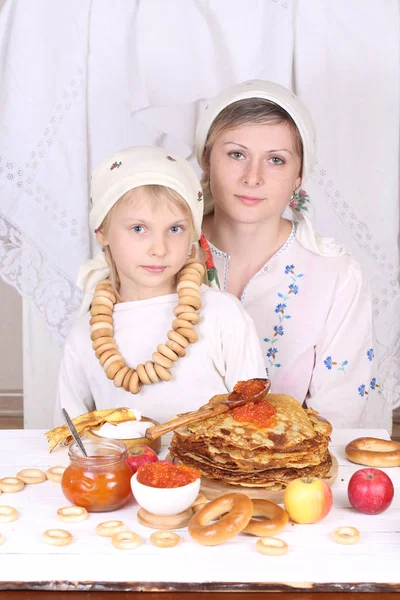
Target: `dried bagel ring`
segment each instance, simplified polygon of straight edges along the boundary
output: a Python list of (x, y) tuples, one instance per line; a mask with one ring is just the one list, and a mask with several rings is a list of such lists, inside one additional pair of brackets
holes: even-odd
[(168, 339), (177, 343), (185, 349), (189, 346), (189, 341), (182, 335), (173, 330), (170, 330), (167, 335)]
[(95, 351), (105, 344), (110, 343), (114, 344), (114, 341), (112, 337), (108, 335), (97, 339), (96, 340), (92, 342), (92, 347)]
[[(110, 350), (114, 350), (115, 353), (118, 353), (118, 349), (116, 345), (112, 342), (106, 342), (97, 348), (95, 352), (96, 358), (100, 358), (105, 351)], [(112, 338), (107, 338), (110, 339)]]
[(44, 482), (46, 479), (46, 474), (42, 470), (35, 468), (28, 468), (22, 470), (17, 473), (16, 477), (21, 480), (26, 484), (38, 484)]
[(119, 549), (134, 549), (139, 546), (142, 542), (142, 538), (137, 533), (130, 531), (121, 531), (121, 532), (114, 534), (111, 539), (113, 546)]
[(391, 467), (400, 466), (400, 443), (395, 441), (387, 440), (378, 438), (362, 437), (351, 441), (345, 448), (346, 457), (351, 461), (357, 464), (374, 467)]
[(60, 483), (62, 479), (63, 474), (65, 470), (65, 467), (61, 466), (54, 466), (47, 469), (46, 473), (47, 479), (53, 482)]
[(21, 491), (25, 487), (25, 483), (21, 479), (13, 477), (7, 477), (0, 479), (0, 491), (7, 493), (15, 493)]
[(199, 314), (195, 312), (183, 312), (179, 315), (179, 319), (182, 320), (187, 321), (193, 324), (194, 325), (198, 323), (199, 323), (201, 318)]
[(174, 362), (178, 360), (179, 356), (165, 344), (159, 344), (157, 347), (157, 351), (161, 354)]
[(253, 510), (253, 504), (249, 497), (242, 493), (228, 493), (213, 500), (207, 504), (200, 510), (194, 514), (188, 524), (188, 530), (193, 540), (203, 545), (210, 546), (220, 544), (230, 539), (242, 531), (248, 524), (251, 518)]
[(192, 504), (191, 507), (194, 513), (198, 512), (204, 505), (208, 503), (208, 500), (205, 495), (200, 493)]
[(174, 352), (180, 357), (184, 357), (186, 354), (186, 350), (176, 342), (172, 340), (167, 340), (166, 345), (169, 348)]
[(97, 306), (105, 306), (111, 308), (109, 309), (113, 309), (115, 303), (105, 296), (99, 294), (95, 294), (93, 297), (91, 304), (92, 307)]
[(91, 306), (90, 312), (91, 316), (101, 315), (103, 314), (108, 315), (112, 317), (113, 313), (112, 309), (111, 309), (107, 306), (101, 305)]
[(100, 320), (102, 321), (97, 322), (90, 326), (90, 330), (92, 335), (101, 331), (105, 332), (101, 335), (97, 335), (96, 338), (92, 337), (92, 341), (99, 338), (99, 337), (106, 336), (112, 336), (114, 328), (112, 323), (108, 322), (104, 320)]
[(107, 359), (104, 368), (106, 375), (108, 379), (113, 380), (114, 377), (125, 365), (121, 356), (119, 355), (114, 355)]
[(180, 279), (179, 283), (178, 283), (176, 288), (177, 292), (181, 292), (180, 291), (185, 288), (188, 289), (196, 290), (194, 291), (198, 292), (199, 288), (198, 284), (192, 281), (184, 279)]
[(176, 318), (172, 323), (172, 327), (175, 331), (179, 329), (179, 328), (183, 328), (194, 329), (194, 325), (189, 321), (185, 320), (181, 318)]
[(125, 391), (129, 391), (129, 386), (131, 377), (132, 377), (135, 372), (135, 370), (131, 368), (129, 368), (129, 369), (124, 376), (122, 386)]
[(171, 372), (166, 368), (156, 363), (155, 362), (154, 367), (156, 373), (162, 381), (170, 381), (172, 378)]
[(154, 367), (154, 363), (151, 361), (146, 361), (145, 366), (146, 372), (152, 383), (156, 383), (160, 381), (160, 379), (155, 371)]
[(165, 530), (156, 531), (151, 534), (150, 538), (150, 542), (154, 545), (161, 548), (170, 548), (176, 546), (180, 541), (180, 536), (174, 532)]
[(187, 327), (182, 327), (178, 329), (177, 328), (177, 333), (179, 333), (183, 336), (187, 338), (190, 343), (194, 343), (198, 341), (199, 337), (196, 331)]
[[(92, 328), (96, 326), (92, 326), (91, 331), (90, 338), (93, 342), (100, 338), (106, 337), (107, 336), (112, 337), (113, 335), (113, 330), (105, 327), (103, 327), (100, 329), (92, 331)], [(98, 323), (96, 325), (102, 325), (104, 324)]]
[(132, 375), (129, 380), (129, 390), (132, 394), (136, 394), (139, 393), (143, 385), (139, 378), (137, 371), (134, 371)]
[(165, 368), (168, 369), (172, 368), (175, 362), (171, 360), (163, 355), (159, 352), (155, 352), (152, 354), (152, 358), (155, 364), (160, 365)]
[(256, 543), (256, 550), (261, 553), (266, 555), (275, 556), (280, 556), (286, 554), (288, 551), (288, 547), (287, 543), (282, 540), (278, 538), (272, 537), (264, 537), (258, 539)]
[(117, 372), (114, 378), (114, 385), (117, 387), (122, 387), (125, 376), (128, 372), (131, 369), (127, 366), (125, 366)]
[(68, 507), (63, 507), (57, 510), (57, 515), (60, 520), (64, 522), (80, 522), (87, 519), (88, 515), (87, 511), (84, 507), (76, 506), (66, 506)]
[(112, 284), (110, 279), (103, 279), (105, 280), (101, 280), (97, 285), (101, 287), (105, 286), (106, 289), (111, 288), (112, 288)]
[(43, 534), (43, 540), (48, 544), (56, 546), (64, 546), (70, 544), (73, 540), (72, 534), (68, 531), (60, 529), (48, 529)]
[(106, 322), (112, 324), (113, 322), (113, 318), (107, 315), (96, 315), (98, 316), (91, 317), (89, 321), (89, 324), (90, 326), (96, 324), (94, 323), (102, 322)]
[(201, 283), (201, 280), (204, 273), (204, 269), (203, 271), (203, 275), (200, 271), (201, 269), (201, 264), (199, 269), (198, 267), (197, 269), (197, 265), (192, 264), (186, 266), (182, 269), (181, 270), (178, 275), (178, 279), (181, 280), (189, 276), (197, 277), (199, 284)]
[(176, 317), (179, 317), (180, 314), (189, 312), (195, 314), (197, 314), (194, 308), (191, 306), (179, 304), (174, 310), (173, 313)]
[(345, 545), (350, 545), (354, 544), (358, 542), (360, 538), (360, 534), (359, 530), (353, 527), (347, 526), (343, 526), (333, 529), (332, 536), (335, 542)]
[(118, 356), (118, 351), (117, 351), (113, 349), (108, 349), (102, 353), (99, 359), (101, 366), (105, 366), (104, 365), (108, 359), (114, 356)]
[(179, 298), (180, 300), (180, 304), (186, 304), (198, 310), (201, 308), (201, 301), (200, 297), (188, 296), (184, 296)]
[(201, 283), (201, 276), (199, 272), (195, 269), (190, 266), (186, 267), (184, 267), (178, 274), (178, 280), (179, 282), (185, 279), (190, 280), (190, 279), (195, 281), (200, 287)]
[(115, 295), (110, 289), (106, 289), (106, 287), (100, 287), (96, 286), (96, 291), (93, 297), (93, 299), (100, 298), (105, 298), (111, 301), (111, 302), (113, 306), (115, 304), (117, 299)]
[(136, 365), (136, 369), (139, 379), (142, 383), (146, 385), (150, 385), (152, 382), (146, 370), (145, 365), (141, 364)]
[(101, 536), (106, 537), (111, 537), (121, 532), (126, 531), (126, 525), (122, 521), (118, 520), (108, 520), (110, 521), (103, 522), (97, 525), (96, 529), (96, 533)]
[(17, 520), (19, 515), (18, 511), (14, 508), (10, 506), (0, 506), (0, 523), (6, 523), (11, 522)]
[(199, 277), (203, 277), (205, 273), (205, 269), (204, 266), (195, 259), (188, 259), (192, 262), (187, 262), (186, 264), (186, 268), (188, 269), (190, 268), (195, 270), (201, 276)]
[[(253, 505), (253, 510), (252, 517), (247, 526), (242, 532), (245, 533), (262, 537), (267, 537), (274, 536), (285, 528), (289, 520), (288, 513), (281, 507), (274, 503), (264, 499), (252, 499)], [(266, 517), (262, 520), (257, 520), (253, 517)]]
[[(107, 350), (104, 354), (108, 354), (108, 352), (112, 352), (112, 354), (107, 356), (106, 360), (101, 363), (103, 364), (100, 363), (104, 370), (106, 371), (114, 364), (112, 363), (117, 363), (121, 362), (122, 364), (122, 357), (120, 354), (116, 353), (111, 350)], [(121, 370), (124, 365), (123, 363), (121, 367)], [(110, 380), (113, 377), (109, 377)], [(101, 358), (100, 356), (100, 360), (101, 362)]]

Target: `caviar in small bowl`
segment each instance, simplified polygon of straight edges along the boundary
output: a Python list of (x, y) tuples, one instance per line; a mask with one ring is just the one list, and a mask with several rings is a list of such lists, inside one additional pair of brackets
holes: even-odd
[(174, 464), (168, 461), (158, 461), (141, 466), (131, 479), (131, 488), (138, 504), (147, 511), (158, 516), (169, 516), (178, 514), (189, 508), (196, 498), (199, 492), (201, 479), (200, 472), (195, 469), (182, 465)]

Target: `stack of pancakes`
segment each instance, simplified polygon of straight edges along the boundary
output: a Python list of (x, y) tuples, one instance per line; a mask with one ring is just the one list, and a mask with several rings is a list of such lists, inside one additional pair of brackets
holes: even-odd
[[(277, 394), (268, 394), (266, 400), (277, 410), (270, 427), (261, 428), (254, 424), (235, 421), (230, 411), (208, 419), (192, 423), (176, 431), (172, 439), (170, 453), (173, 458), (186, 465), (197, 468), (205, 477), (226, 483), (241, 486), (261, 487), (271, 490), (281, 490), (292, 480), (299, 477), (326, 477), (333, 463), (328, 450), (329, 437), (332, 430), (331, 424), (319, 417), (313, 409), (303, 409), (299, 403), (290, 396)], [(206, 406), (214, 406), (227, 400), (228, 394), (215, 396)]]

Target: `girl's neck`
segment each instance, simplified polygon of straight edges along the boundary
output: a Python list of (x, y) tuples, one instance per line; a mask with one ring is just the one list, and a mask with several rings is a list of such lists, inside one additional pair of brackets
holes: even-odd
[(119, 294), (120, 298), (119, 302), (125, 302), (145, 300), (176, 293), (176, 282), (175, 279), (173, 281), (169, 282), (164, 285), (153, 288), (149, 287), (140, 287), (129, 281), (121, 281), (120, 285)]
[(228, 254), (236, 261), (248, 265), (250, 270), (259, 269), (284, 245), (292, 230), (292, 223), (286, 219), (282, 218), (255, 223), (241, 223), (232, 220), (216, 208), (216, 212), (205, 218), (203, 225), (204, 232), (208, 240), (221, 251)]

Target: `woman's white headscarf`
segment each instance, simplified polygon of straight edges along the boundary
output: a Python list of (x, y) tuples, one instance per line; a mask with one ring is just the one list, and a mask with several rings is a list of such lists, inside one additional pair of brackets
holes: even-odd
[[(316, 156), (314, 123), (308, 110), (292, 91), (276, 83), (262, 80), (251, 80), (230, 87), (223, 90), (205, 106), (197, 126), (195, 137), (195, 144), (197, 160), (202, 168), (204, 150), (211, 125), (224, 108), (238, 101), (253, 98), (261, 98), (279, 105), (290, 115), (297, 127), (302, 140), (303, 148), (302, 187), (315, 163)], [(315, 232), (310, 217), (303, 213), (293, 213), (293, 218), (299, 222), (297, 238), (305, 247), (318, 254), (326, 256), (338, 256), (346, 252), (343, 245), (335, 242), (329, 238), (324, 238)]]
[[(196, 173), (185, 159), (174, 154), (170, 155), (164, 149), (157, 147), (144, 146), (128, 148), (115, 153), (102, 161), (94, 170), (91, 180), (91, 190), (90, 194), (92, 206), (89, 218), (89, 223), (93, 233), (97, 230), (110, 210), (125, 193), (137, 187), (153, 184), (165, 186), (176, 191), (185, 201), (191, 210), (193, 221), (192, 243), (197, 242), (200, 237), (204, 207), (201, 186)], [(110, 271), (103, 252), (99, 252), (94, 258), (86, 261), (80, 267), (77, 280), (78, 286), (86, 292), (79, 312), (79, 316), (88, 310), (97, 283), (110, 275)]]

